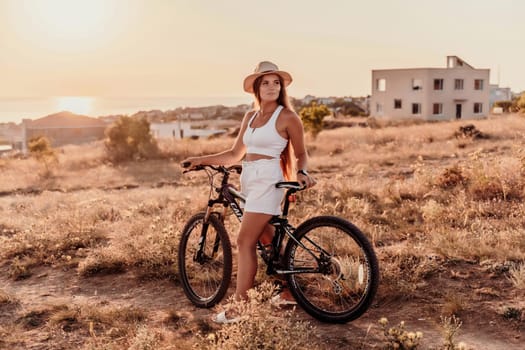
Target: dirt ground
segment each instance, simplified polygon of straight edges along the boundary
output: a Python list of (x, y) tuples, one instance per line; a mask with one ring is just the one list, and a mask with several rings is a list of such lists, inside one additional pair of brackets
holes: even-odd
[[(443, 329), (439, 316), (448, 302), (442, 298), (447, 294), (461, 301), (461, 310), (457, 312), (463, 324), (455, 341), (467, 343), (467, 349), (492, 350), (525, 349), (525, 325), (522, 321), (502, 318), (501, 311), (504, 306), (513, 305), (522, 310), (525, 306), (525, 294), (517, 292), (506, 276), (488, 264), (449, 261), (442, 262), (429, 278), (416, 287), (416, 295), (406, 299), (390, 298), (380, 289), (372, 308), (360, 318), (348, 324), (341, 325), (321, 323), (312, 318), (300, 309), (296, 310), (300, 318), (310, 322), (316, 329), (324, 349), (381, 349), (385, 339), (378, 323), (379, 318), (387, 317), (391, 326), (404, 321), (406, 330), (423, 332), (422, 349), (438, 349), (443, 343)], [(178, 342), (191, 340), (196, 331), (206, 332), (218, 328), (210, 320), (213, 310), (195, 308), (186, 298), (180, 286), (175, 281), (143, 279), (137, 271), (87, 277), (80, 277), (75, 268), (59, 267), (41, 267), (35, 270), (29, 278), (15, 281), (8, 277), (7, 266), (0, 269), (0, 284), (5, 292), (21, 300), (19, 305), (0, 305), (0, 325), (23, 324), (22, 337), (19, 343), (11, 343), (4, 349), (70, 349), (81, 348), (89, 335), (86, 330), (65, 327), (52, 329), (45, 325), (54, 305), (67, 305), (71, 308), (83, 305), (115, 306), (140, 308), (146, 312), (149, 326), (166, 326), (166, 318), (175, 311), (180, 318), (179, 322), (169, 325), (174, 349), (178, 348)]]
[[(503, 321), (495, 311), (510, 300), (515, 304), (525, 305), (523, 295), (508, 294), (508, 282), (500, 278), (493, 278), (476, 266), (463, 265), (453, 267), (465, 275), (460, 279), (450, 279), (448, 270), (441, 276), (436, 276), (420, 292), (421, 296), (412, 300), (390, 300), (386, 297), (377, 300), (372, 308), (358, 320), (342, 325), (320, 323), (300, 310), (296, 310), (300, 317), (314, 325), (327, 349), (380, 348), (382, 336), (377, 321), (386, 315), (392, 325), (404, 320), (406, 329), (423, 332), (422, 349), (440, 346), (443, 338), (439, 316), (442, 301), (432, 298), (433, 291), (436, 287), (463, 291), (465, 299), (474, 295), (477, 301), (461, 312), (462, 326), (457, 340), (465, 342), (469, 349), (492, 350), (525, 349), (525, 333), (523, 324)], [(26, 310), (45, 310), (53, 305), (95, 305), (132, 306), (147, 310), (149, 323), (162, 325), (170, 311), (177, 310), (186, 319), (179, 329), (173, 329), (175, 350), (177, 339), (186, 339), (191, 336), (193, 330), (206, 330), (205, 325), (216, 327), (208, 321), (214, 312), (192, 306), (176, 283), (168, 281), (142, 281), (132, 272), (87, 278), (80, 278), (74, 270), (64, 271), (43, 267), (27, 280), (11, 281), (2, 273), (0, 280), (4, 290), (22, 299), (22, 304), (16, 307), (1, 307), (0, 312), (0, 324), (16, 318), (27, 317)], [(29, 322), (19, 346), (10, 345), (8, 349), (74, 349), (83, 343), (85, 334), (65, 330), (51, 339), (43, 324), (44, 319)]]

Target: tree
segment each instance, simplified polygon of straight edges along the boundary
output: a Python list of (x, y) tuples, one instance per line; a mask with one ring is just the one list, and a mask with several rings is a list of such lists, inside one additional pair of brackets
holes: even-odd
[(44, 165), (44, 171), (41, 175), (44, 177), (48, 177), (52, 175), (52, 167), (58, 163), (58, 159), (55, 151), (52, 147), (50, 141), (44, 136), (35, 136), (29, 140), (28, 149), (31, 155), (36, 158), (37, 161)]
[(124, 161), (134, 159), (147, 158), (151, 158), (158, 155), (158, 147), (156, 141), (150, 133), (150, 123), (144, 118), (134, 118), (126, 116), (121, 116), (115, 123), (106, 129), (106, 138), (105, 143), (106, 151), (110, 159), (116, 162)]
[(349, 115), (354, 117), (357, 116), (364, 115), (365, 111), (355, 103), (351, 101), (346, 101), (345, 99), (341, 98), (337, 98), (333, 104), (330, 107), (334, 108), (337, 112), (345, 116)]
[(318, 105), (314, 102), (309, 106), (305, 107), (300, 110), (299, 114), (301, 118), (306, 131), (311, 133), (314, 138), (323, 130), (323, 118), (330, 114), (328, 107), (324, 104)]
[(525, 92), (523, 92), (517, 102), (517, 105), (518, 109), (521, 113), (525, 113)]
[(501, 110), (504, 112), (509, 112), (511, 109), (513, 102), (511, 101), (504, 100), (500, 101), (496, 101), (494, 104), (495, 107), (499, 107), (503, 109)]

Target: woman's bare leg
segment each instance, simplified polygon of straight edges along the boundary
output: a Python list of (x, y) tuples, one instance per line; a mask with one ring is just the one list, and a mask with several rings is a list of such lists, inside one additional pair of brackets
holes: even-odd
[(257, 269), (257, 263), (256, 244), (266, 227), (266, 226), (273, 215), (266, 214), (245, 212), (241, 224), (237, 240), (238, 252), (238, 264), (237, 279), (235, 297), (237, 300), (242, 299), (247, 299), (247, 291), (253, 287), (255, 277)]
[(262, 233), (259, 238), (259, 241), (264, 245), (266, 245), (271, 244), (274, 236), (275, 231), (275, 227), (273, 225), (267, 224), (266, 225)]

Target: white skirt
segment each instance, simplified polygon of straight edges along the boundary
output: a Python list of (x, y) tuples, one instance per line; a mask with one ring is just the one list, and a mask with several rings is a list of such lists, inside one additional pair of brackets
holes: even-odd
[(275, 187), (276, 183), (284, 180), (283, 174), (280, 165), (280, 159), (274, 158), (272, 159), (264, 159), (247, 162), (243, 162), (243, 169), (240, 177), (241, 187), (241, 191), (246, 197), (244, 208), (245, 212), (261, 213), (273, 215), (281, 215), (281, 204), (284, 194), (284, 189), (279, 189)]

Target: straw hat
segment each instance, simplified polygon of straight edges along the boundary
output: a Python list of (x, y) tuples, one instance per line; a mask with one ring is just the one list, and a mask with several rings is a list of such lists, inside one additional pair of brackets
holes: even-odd
[(291, 75), (287, 72), (279, 70), (277, 65), (271, 62), (267, 61), (263, 61), (259, 63), (256, 66), (253, 74), (247, 76), (244, 80), (244, 90), (249, 93), (254, 93), (253, 86), (255, 80), (259, 77), (263, 75), (270, 74), (275, 74), (279, 75), (282, 79), (285, 87), (289, 85), (292, 81)]

